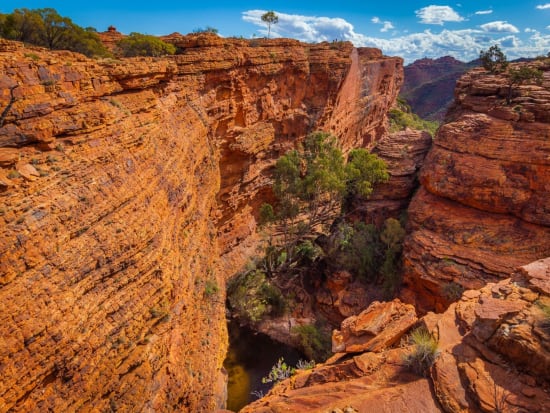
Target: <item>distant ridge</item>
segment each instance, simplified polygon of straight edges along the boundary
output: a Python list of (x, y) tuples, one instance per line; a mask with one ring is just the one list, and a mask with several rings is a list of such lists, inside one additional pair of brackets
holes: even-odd
[(478, 64), (477, 60), (467, 63), (462, 62), (450, 56), (445, 56), (437, 59), (425, 58), (417, 60), (404, 68), (404, 83), (401, 90), (401, 96), (406, 99), (414, 112), (424, 119), (442, 121), (447, 110), (454, 100), (454, 90), (457, 79), (464, 73)]

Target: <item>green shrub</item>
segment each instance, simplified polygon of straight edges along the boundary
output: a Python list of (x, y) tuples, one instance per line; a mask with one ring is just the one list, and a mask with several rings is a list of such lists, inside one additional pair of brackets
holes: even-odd
[(19, 178), (21, 176), (19, 172), (15, 170), (11, 170), (7, 175), (8, 178), (13, 179)]
[(255, 323), (259, 321), (268, 314), (276, 316), (284, 313), (286, 309), (286, 302), (279, 289), (268, 280), (262, 271), (255, 269), (239, 275), (229, 282), (227, 298), (232, 312), (239, 318), (250, 323)]
[(176, 51), (176, 47), (173, 45), (163, 41), (157, 37), (134, 32), (133, 31), (130, 35), (120, 40), (117, 44), (117, 53), (125, 57), (146, 56), (152, 56), (156, 57), (166, 55), (173, 55)]
[(292, 332), (297, 334), (299, 338), (300, 346), (304, 354), (309, 358), (313, 360), (324, 360), (331, 355), (330, 346), (331, 348), (331, 339), (328, 332), (320, 327), (310, 324), (298, 326), (292, 328)]
[(267, 376), (262, 378), (262, 383), (276, 383), (284, 380), (290, 377), (294, 374), (296, 369), (286, 364), (282, 356), (275, 365), (271, 369)]
[(450, 301), (456, 301), (461, 298), (463, 291), (464, 293), (464, 288), (459, 284), (455, 282), (448, 282), (450, 283), (446, 283), (443, 287), (443, 294), (446, 299)]
[(481, 64), (486, 70), (493, 74), (499, 73), (505, 71), (508, 65), (507, 58), (501, 50), (498, 45), (492, 45), (487, 51), (481, 50), (479, 57)]
[[(100, 40), (95, 29), (89, 27), (83, 28), (73, 23), (71, 18), (60, 16), (55, 9), (50, 8), (34, 9), (16, 9), (10, 14), (0, 14), (0, 36), (9, 39), (23, 42), (56, 50), (69, 50), (90, 56), (106, 56), (110, 54)], [(39, 57), (31, 52), (25, 55), (36, 61)]]
[(210, 297), (217, 294), (219, 292), (219, 288), (216, 282), (211, 280), (207, 280), (205, 284), (204, 293), (207, 297)]
[(410, 111), (410, 107), (404, 107), (400, 105), (398, 108), (394, 108), (390, 110), (389, 114), (390, 128), (390, 132), (396, 132), (404, 130), (408, 128), (415, 130), (427, 131), (433, 138), (439, 126), (439, 122), (425, 120)]
[(434, 338), (423, 326), (414, 330), (409, 337), (409, 342), (414, 345), (412, 352), (406, 355), (404, 359), (405, 364), (417, 374), (425, 376), (439, 354), (438, 345), (437, 341)]

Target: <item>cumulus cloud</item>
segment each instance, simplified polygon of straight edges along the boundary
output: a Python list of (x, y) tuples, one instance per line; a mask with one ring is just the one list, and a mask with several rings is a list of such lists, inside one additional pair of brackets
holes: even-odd
[[(382, 49), (383, 53), (387, 55), (404, 57), (406, 63), (425, 57), (437, 58), (441, 56), (450, 55), (462, 61), (470, 61), (478, 58), (480, 50), (486, 50), (494, 44), (500, 44), (504, 52), (510, 60), (521, 57), (534, 57), (550, 49), (550, 35), (545, 36), (538, 32), (529, 32), (530, 38), (522, 40), (514, 35), (515, 31), (494, 31), (478, 28), (474, 29), (452, 30), (443, 29), (438, 34), (428, 30), (417, 33), (410, 33), (386, 39), (381, 37), (372, 37), (356, 32), (352, 24), (343, 19), (339, 18), (292, 15), (277, 12), (279, 23), (272, 26), (271, 33), (274, 37), (288, 37), (310, 42), (331, 41), (335, 39), (351, 41), (355, 46), (376, 47)], [(252, 10), (242, 13), (243, 20), (258, 25), (260, 33), (267, 35), (267, 27), (261, 20), (261, 16), (266, 10)], [(374, 24), (383, 24), (382, 19), (377, 19), (378, 23), (371, 19)]]
[(492, 14), (493, 12), (493, 10), (479, 10), (481, 11), (476, 11), (475, 14), (478, 15), (485, 15)]
[(480, 26), (483, 30), (487, 32), (500, 33), (518, 33), (519, 29), (513, 25), (508, 23), (505, 21), (493, 21)]
[(536, 9), (542, 10), (546, 9), (550, 9), (550, 3), (547, 3), (542, 5), (538, 5), (537, 4)]
[(525, 28), (524, 31), (526, 33), (536, 33), (537, 31), (536, 29), (530, 28)]
[(417, 17), (420, 18), (420, 22), (424, 24), (431, 24), (442, 25), (446, 22), (460, 22), (464, 20), (459, 14), (450, 7), (446, 6), (431, 5), (420, 9), (415, 12)]
[(371, 20), (372, 23), (382, 25), (382, 28), (379, 30), (382, 32), (387, 32), (395, 28), (391, 22), (392, 21), (383, 21), (378, 17), (373, 17)]
[[(336, 39), (341, 40), (348, 40), (354, 43), (361, 41), (361, 35), (356, 33), (352, 24), (341, 18), (336, 18), (294, 15), (276, 12), (279, 19), (278, 24), (271, 26), (271, 33), (273, 37), (287, 37), (296, 38), (303, 41), (310, 42), (331, 41)], [(243, 20), (254, 24), (261, 27), (260, 33), (267, 35), (267, 28), (261, 17), (265, 12), (265, 10), (250, 10), (242, 13)]]

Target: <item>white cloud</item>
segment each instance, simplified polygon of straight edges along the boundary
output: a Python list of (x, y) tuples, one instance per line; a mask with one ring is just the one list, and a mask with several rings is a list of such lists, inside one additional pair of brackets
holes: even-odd
[(431, 5), (416, 11), (416, 16), (421, 19), (420, 22), (424, 24), (431, 24), (442, 25), (446, 22), (460, 22), (464, 20), (459, 14), (450, 7), (446, 6)]
[(524, 31), (526, 33), (537, 33), (537, 30), (532, 28), (525, 28)]
[(513, 25), (508, 23), (505, 21), (493, 21), (480, 26), (483, 30), (487, 32), (500, 33), (518, 33), (519, 29)]
[[(486, 50), (495, 43), (500, 44), (503, 51), (510, 61), (520, 57), (532, 57), (546, 53), (550, 48), (550, 35), (545, 36), (538, 32), (529, 32), (531, 36), (523, 41), (514, 35), (515, 31), (492, 31), (480, 28), (474, 29), (452, 30), (443, 29), (438, 33), (432, 33), (429, 29), (419, 33), (411, 33), (386, 39), (381, 37), (372, 37), (356, 32), (352, 24), (341, 18), (335, 18), (293, 15), (278, 13), (279, 23), (272, 26), (271, 33), (273, 37), (288, 37), (308, 42), (331, 41), (335, 39), (351, 41), (356, 47), (379, 47), (386, 55), (403, 57), (406, 63), (425, 57), (435, 58), (450, 55), (462, 61), (470, 61), (476, 59), (479, 55), (480, 50)], [(259, 33), (267, 35), (267, 27), (261, 20), (261, 16), (266, 10), (250, 10), (242, 13), (243, 20), (252, 23), (260, 28)]]
[(387, 32), (395, 28), (391, 22), (389, 21), (383, 21), (378, 17), (373, 17), (371, 20), (371, 22), (375, 24), (379, 24), (383, 26), (380, 30), (380, 32)]
[(515, 49), (519, 48), (522, 44), (522, 43), (518, 37), (511, 35), (499, 39), (497, 40), (500, 45), (505, 48)]
[[(271, 26), (271, 33), (272, 37), (287, 37), (296, 38), (303, 41), (310, 42), (331, 41), (336, 39), (357, 42), (361, 35), (355, 33), (353, 25), (341, 18), (336, 18), (294, 15), (276, 12), (279, 19), (278, 23)], [(265, 12), (265, 10), (250, 10), (242, 13), (243, 20), (254, 24), (261, 27), (260, 33), (267, 35), (267, 28), (264, 22), (261, 21), (261, 17)]]
[(389, 21), (384, 21), (384, 24), (380, 31), (382, 32), (386, 32), (395, 28), (391, 22)]
[(537, 4), (536, 9), (542, 10), (546, 9), (550, 9), (550, 3), (547, 3), (542, 5), (538, 5)]
[(479, 10), (481, 11), (476, 11), (475, 14), (478, 15), (485, 15), (492, 14), (493, 12), (493, 10)]

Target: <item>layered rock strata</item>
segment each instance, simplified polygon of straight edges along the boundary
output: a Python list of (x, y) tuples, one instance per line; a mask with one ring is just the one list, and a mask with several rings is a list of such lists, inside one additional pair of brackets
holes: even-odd
[(49, 52), (11, 42), (0, 43), (0, 108), (8, 108), (0, 129), (0, 331), (0, 411), (87, 411), (91, 409), (130, 411), (211, 411), (224, 403), (222, 364), (226, 343), (224, 300), (225, 278), (243, 263), (246, 251), (254, 249), (255, 207), (267, 197), (268, 171), (276, 158), (314, 129), (325, 129), (340, 134), (344, 146), (373, 140), (385, 127), (385, 115), (402, 82), (402, 59), (381, 57), (380, 51), (355, 49), (348, 43), (309, 45), (289, 40), (248, 41), (207, 36), (172, 36), (181, 54), (168, 58), (149, 58), (92, 60), (71, 52)]
[(338, 353), (324, 364), (307, 371), (300, 371), (293, 377), (275, 386), (267, 396), (246, 407), (242, 412), (260, 412), (264, 413), (288, 411), (329, 412), (388, 412), (405, 411), (413, 413), (436, 412), (486, 412), (505, 411), (540, 412), (550, 410), (550, 323), (548, 312), (550, 304), (550, 259), (535, 262), (521, 268), (509, 279), (485, 286), (480, 290), (467, 290), (458, 302), (454, 303), (442, 314), (429, 313), (416, 324), (427, 330), (437, 343), (434, 364), (421, 374), (413, 373), (406, 361), (417, 345), (403, 339), (400, 346), (393, 346), (414, 322), (414, 311), (397, 301), (386, 303), (373, 303), (363, 314), (343, 321), (341, 332), (335, 331), (333, 343), (338, 347), (341, 343), (345, 352)]
[(408, 212), (412, 232), (405, 243), (405, 290), (402, 296), (423, 310), (442, 310), (459, 295), (462, 288), (481, 288), (485, 283), (503, 278), (518, 266), (550, 255), (550, 73), (550, 68), (534, 62), (543, 72), (543, 83), (514, 86), (511, 104), (506, 102), (509, 91), (507, 75), (489, 75), (481, 69), (474, 70), (463, 76), (457, 84), (455, 106), (448, 115), (448, 122), (440, 128), (420, 174), (421, 188), (413, 199)]
[(432, 144), (432, 138), (428, 132), (408, 129), (387, 135), (377, 142), (373, 152), (386, 162), (390, 177), (389, 181), (377, 185), (368, 200), (357, 199), (354, 204), (355, 213), (368, 222), (373, 222), (380, 226), (386, 218), (391, 217), (398, 218), (402, 212), (406, 210), (415, 191), (418, 187), (418, 173)]

